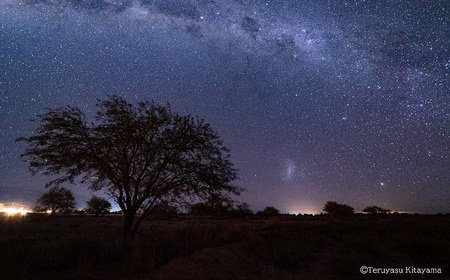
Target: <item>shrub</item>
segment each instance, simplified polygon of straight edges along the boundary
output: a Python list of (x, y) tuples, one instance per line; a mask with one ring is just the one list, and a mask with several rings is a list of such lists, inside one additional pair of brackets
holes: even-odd
[(323, 209), (323, 210), (333, 216), (349, 216), (353, 214), (354, 212), (354, 208), (350, 206), (343, 204), (339, 204), (335, 202), (332, 201), (328, 201), (325, 205)]
[(280, 215), (280, 211), (276, 208), (271, 206), (266, 206), (263, 211), (260, 211), (255, 214), (258, 216), (276, 216)]

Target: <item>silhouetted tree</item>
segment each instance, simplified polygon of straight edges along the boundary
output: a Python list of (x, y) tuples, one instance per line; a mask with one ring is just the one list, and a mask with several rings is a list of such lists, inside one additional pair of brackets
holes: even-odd
[(231, 216), (242, 217), (246, 216), (250, 216), (254, 215), (252, 211), (247, 203), (237, 203), (233, 208), (231, 211)]
[(328, 201), (325, 205), (323, 209), (323, 210), (333, 216), (349, 216), (353, 214), (354, 212), (354, 208), (350, 206), (343, 204), (339, 204), (335, 202), (332, 201)]
[(77, 210), (73, 211), (73, 215), (74, 214), (82, 216), (87, 212), (85, 210), (81, 209), (82, 210)]
[[(28, 162), (32, 173), (42, 171), (47, 175), (60, 175), (46, 185), (53, 185), (68, 181), (72, 183), (78, 178), (84, 183), (89, 183), (92, 190), (106, 189), (123, 211), (125, 217), (124, 226), (124, 233), (135, 232), (144, 218), (150, 213), (154, 205), (183, 203), (188, 199), (195, 197), (206, 199), (212, 195), (223, 197), (231, 193), (238, 194), (242, 190), (230, 183), (237, 178), (237, 173), (229, 159), (229, 150), (223, 146), (216, 132), (200, 118), (189, 116), (181, 116), (173, 112), (170, 106), (159, 106), (152, 102), (141, 102), (136, 105), (131, 104), (121, 98), (114, 96), (107, 100), (99, 101), (95, 122), (88, 122), (85, 115), (80, 109), (72, 107), (48, 110), (45, 114), (39, 116), (37, 134), (17, 140), (27, 142), (28, 146), (22, 157)], [(136, 222), (135, 215), (141, 209), (145, 210)]]
[(198, 202), (200, 203), (196, 203), (189, 206), (189, 210), (188, 213), (192, 215), (201, 215), (199, 216), (211, 215), (211, 211), (212, 212), (210, 207), (207, 203), (203, 202)]
[(32, 210), (33, 212), (38, 213), (46, 212), (47, 211), (46, 208), (39, 205), (35, 206)]
[(222, 204), (217, 201), (212, 200), (208, 200), (207, 202), (198, 203), (191, 205), (189, 210), (189, 214), (194, 215), (200, 215), (202, 216), (209, 215), (217, 217), (239, 217), (250, 216), (254, 213), (249, 209), (249, 205), (246, 203), (240, 203), (233, 201), (229, 200), (225, 200)]
[(75, 205), (74, 197), (72, 191), (68, 189), (60, 187), (53, 187), (47, 192), (42, 195), (37, 202), (38, 206), (34, 209), (44, 212), (45, 211), (51, 210), (51, 215), (54, 215), (55, 212), (69, 213)]
[(155, 206), (149, 216), (152, 218), (161, 219), (171, 219), (175, 217), (178, 213), (178, 209), (177, 207), (170, 205), (165, 204), (161, 205)]
[(195, 215), (203, 215), (222, 216), (226, 215), (228, 211), (232, 210), (233, 204), (232, 206), (233, 201), (227, 197), (221, 197), (213, 195), (207, 198), (206, 201), (190, 205), (189, 213)]
[(87, 206), (86, 212), (90, 214), (95, 214), (93, 215), (97, 216), (100, 214), (104, 214), (109, 213), (112, 207), (111, 203), (105, 199), (99, 197), (93, 196), (90, 200), (86, 202), (88, 207)]
[(261, 216), (275, 216), (280, 215), (280, 211), (276, 208), (271, 206), (266, 206), (263, 211), (258, 211), (256, 214), (256, 215)]
[(390, 212), (392, 210), (386, 209), (384, 209), (380, 207), (376, 206), (368, 206), (362, 210), (363, 213), (374, 214), (386, 214)]

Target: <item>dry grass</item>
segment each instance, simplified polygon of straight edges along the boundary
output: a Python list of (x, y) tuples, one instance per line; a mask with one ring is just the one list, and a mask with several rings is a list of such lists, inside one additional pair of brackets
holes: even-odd
[[(358, 269), (363, 265), (378, 267), (438, 267), (444, 271), (444, 275), (425, 276), (403, 275), (397, 279), (446, 279), (450, 270), (450, 216), (396, 216), (378, 217), (356, 216), (343, 220), (337, 220), (330, 217), (278, 217), (274, 219), (251, 219), (217, 220), (201, 218), (181, 218), (165, 221), (147, 221), (134, 239), (126, 238), (121, 233), (122, 217), (98, 217), (82, 216), (56, 217), (32, 216), (21, 219), (0, 217), (0, 279), (78, 279), (284, 279), (363, 279)], [(393, 279), (392, 275), (385, 277), (381, 275), (367, 275), (363, 278), (384, 279)]]

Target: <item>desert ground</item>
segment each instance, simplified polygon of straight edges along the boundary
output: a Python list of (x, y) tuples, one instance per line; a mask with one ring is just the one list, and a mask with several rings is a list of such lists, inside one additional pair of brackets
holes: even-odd
[[(206, 279), (424, 279), (450, 279), (450, 215), (356, 215), (346, 218), (334, 218), (330, 216), (281, 216), (269, 218), (256, 217), (235, 219), (204, 217), (178, 216), (168, 219), (147, 220), (133, 238), (122, 234), (123, 217), (119, 216), (53, 216), (30, 214), (24, 217), (0, 216), (0, 280), (23, 279), (109, 279), (165, 279), (169, 280)], [(360, 271), (361, 266), (380, 268), (440, 268), (442, 273), (435, 274), (422, 274), (414, 273), (392, 274), (371, 273), (363, 275)]]

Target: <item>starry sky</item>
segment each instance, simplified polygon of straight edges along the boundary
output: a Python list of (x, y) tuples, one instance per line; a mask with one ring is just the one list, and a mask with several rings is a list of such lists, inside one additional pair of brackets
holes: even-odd
[[(231, 152), (232, 159), (239, 171), (240, 179), (235, 183), (248, 190), (238, 199), (249, 203), (254, 211), (270, 205), (284, 212), (318, 213), (329, 200), (348, 204), (359, 210), (368, 205), (376, 205), (394, 210), (427, 213), (450, 212), (450, 2), (443, 0), (350, 0), (346, 1), (316, 0), (0, 0), (0, 202), (18, 202), (32, 204), (44, 191), (44, 185), (50, 178), (30, 175), (26, 164), (18, 159), (25, 147), (14, 139), (32, 134), (36, 125), (29, 121), (49, 107), (78, 106), (92, 115), (96, 99), (118, 94), (132, 102), (151, 99), (161, 103), (170, 102), (178, 113), (198, 115), (213, 125)], [(80, 208), (91, 195), (87, 189), (80, 186), (72, 186)]]

